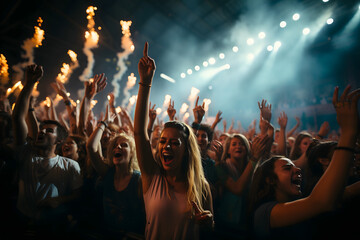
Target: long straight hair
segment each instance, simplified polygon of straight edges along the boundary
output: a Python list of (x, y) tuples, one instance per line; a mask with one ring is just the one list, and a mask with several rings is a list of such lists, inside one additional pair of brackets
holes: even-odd
[[(201, 156), (200, 151), (195, 134), (188, 124), (177, 121), (170, 121), (164, 124), (163, 131), (168, 128), (172, 128), (177, 129), (180, 133), (185, 143), (185, 150), (184, 157), (182, 160), (181, 169), (186, 179), (187, 188), (186, 199), (187, 197), (187, 202), (191, 207), (191, 202), (193, 201), (198, 205), (200, 209), (204, 210), (204, 205), (206, 198), (210, 195), (208, 184), (205, 177), (201, 161)], [(159, 164), (161, 170), (164, 171), (161, 163), (159, 149), (157, 146), (155, 157), (156, 162)]]

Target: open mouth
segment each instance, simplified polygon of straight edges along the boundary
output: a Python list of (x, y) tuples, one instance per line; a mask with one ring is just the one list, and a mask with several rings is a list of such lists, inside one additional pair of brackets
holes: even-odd
[(71, 149), (67, 146), (63, 147), (63, 152), (67, 152)]
[(292, 178), (291, 183), (297, 186), (298, 187), (300, 187), (302, 182), (301, 178), (297, 178), (299, 177), (293, 179)]
[(169, 164), (173, 161), (174, 157), (172, 154), (167, 153), (163, 153), (163, 159), (165, 164)]
[(116, 152), (114, 155), (114, 157), (119, 158), (123, 155), (122, 154), (121, 152)]

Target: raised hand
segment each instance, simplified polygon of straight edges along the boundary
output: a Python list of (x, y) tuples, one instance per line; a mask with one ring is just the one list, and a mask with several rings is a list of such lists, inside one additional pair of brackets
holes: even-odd
[(204, 101), (202, 105), (198, 105), (199, 97), (198, 95), (195, 105), (195, 106), (193, 110), (194, 118), (195, 119), (194, 122), (200, 124), (205, 114), (205, 103)]
[(85, 97), (89, 99), (93, 99), (95, 95), (96, 94), (101, 91), (105, 88), (107, 84), (106, 80), (107, 80), (104, 73), (100, 74), (96, 74), (94, 77), (94, 79), (92, 82), (90, 81), (85, 82)]
[(215, 152), (216, 159), (214, 159), (216, 163), (220, 163), (221, 162), (221, 158), (223, 153), (223, 146), (220, 141), (215, 140), (214, 139), (211, 143), (210, 149)]
[(280, 127), (280, 128), (285, 129), (286, 129), (288, 118), (285, 112), (281, 112), (278, 118), (278, 123)]
[(264, 118), (266, 120), (270, 122), (271, 120), (272, 113), (271, 112), (271, 104), (267, 104), (267, 100), (262, 99), (261, 105), (259, 101), (258, 104), (260, 111), (260, 116)]
[(323, 138), (327, 136), (330, 130), (330, 127), (329, 122), (325, 121), (324, 121), (321, 125), (317, 135), (321, 138)]
[(172, 103), (170, 98), (169, 105), (167, 111), (170, 121), (173, 121), (176, 113), (176, 109), (174, 107), (174, 101), (172, 101)]
[(157, 113), (155, 108), (156, 104), (153, 105), (153, 107), (151, 107), (151, 103), (150, 101), (149, 108), (149, 122), (150, 122), (154, 123), (157, 116)]
[(148, 46), (150, 45), (146, 41), (143, 52), (143, 56), (139, 61), (138, 66), (138, 70), (140, 77), (140, 85), (149, 86), (151, 85), (154, 74), (156, 69), (155, 62), (153, 59), (148, 56)]
[(56, 93), (60, 95), (64, 100), (68, 100), (69, 97), (68, 97), (66, 88), (65, 87), (62, 82), (58, 81), (56, 81), (50, 84), (52, 88), (56, 91)]
[(221, 114), (223, 113), (221, 111), (217, 111), (219, 112), (217, 113), (215, 118), (214, 125), (216, 122), (216, 126), (222, 119)]
[(251, 146), (251, 150), (252, 160), (256, 160), (257, 162), (262, 156), (263, 158), (267, 145), (267, 144), (270, 138), (268, 135), (257, 135), (253, 140)]
[(38, 81), (43, 77), (43, 67), (40, 65), (33, 64), (26, 67), (25, 78), (25, 84), (34, 84)]
[(338, 95), (339, 88), (336, 87), (333, 94), (333, 99), (332, 101), (336, 111), (337, 117), (337, 121), (341, 129), (341, 133), (356, 136), (358, 135), (359, 127), (359, 119), (357, 105), (358, 107), (358, 101), (360, 97), (360, 89), (357, 89), (351, 92), (350, 93), (351, 86), (347, 85), (339, 100)]

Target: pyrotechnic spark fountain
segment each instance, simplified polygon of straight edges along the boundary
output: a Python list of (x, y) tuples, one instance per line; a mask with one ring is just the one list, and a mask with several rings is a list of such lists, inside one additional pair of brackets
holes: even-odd
[(87, 57), (87, 66), (84, 70), (82, 74), (79, 78), (82, 81), (88, 81), (88, 80), (92, 75), (92, 70), (95, 63), (94, 55), (91, 49), (96, 48), (98, 47), (98, 43), (99, 37), (98, 33), (95, 30), (95, 22), (93, 17), (95, 16), (95, 10), (97, 10), (97, 8), (92, 6), (89, 6), (86, 11), (87, 15), (88, 23), (87, 25), (88, 31), (85, 32), (85, 42), (83, 50), (84, 53)]
[(136, 82), (136, 76), (135, 78), (134, 73), (131, 73), (128, 77), (127, 85), (126, 86), (123, 91), (124, 96), (121, 106), (124, 106), (128, 100), (129, 100), (130, 96), (129, 90), (133, 88)]
[(132, 21), (126, 21), (120, 20), (120, 24), (122, 27), (122, 33), (123, 35), (121, 39), (121, 46), (124, 51), (122, 52), (117, 53), (118, 60), (117, 65), (119, 69), (119, 71), (114, 75), (112, 80), (111, 82), (114, 88), (114, 96), (118, 96), (120, 88), (120, 82), (123, 75), (126, 72), (127, 68), (126, 63), (125, 65), (125, 60), (127, 60), (129, 55), (133, 52), (135, 48), (132, 41), (130, 37), (131, 37), (130, 27), (132, 23)]
[(42, 41), (44, 40), (44, 34), (45, 34), (44, 30), (40, 28), (43, 22), (43, 21), (40, 16), (37, 21), (38, 22), (38, 26), (34, 26), (35, 31), (33, 37), (28, 39), (24, 40), (23, 45), (20, 47), (26, 52), (20, 56), (24, 59), (28, 59), (27, 60), (26, 62), (19, 63), (13, 66), (12, 67), (16, 74), (15, 73), (13, 81), (16, 82), (22, 79), (24, 74), (23, 69), (24, 68), (29, 65), (34, 63), (34, 50), (35, 46), (37, 48), (42, 45)]
[(0, 54), (0, 83), (4, 85), (7, 84), (9, 79), (8, 66), (6, 58), (3, 54)]
[(194, 108), (194, 104), (198, 94), (200, 91), (200, 90), (194, 87), (192, 87), (191, 90), (191, 92), (188, 98), (189, 103), (190, 103), (189, 105), (191, 109)]

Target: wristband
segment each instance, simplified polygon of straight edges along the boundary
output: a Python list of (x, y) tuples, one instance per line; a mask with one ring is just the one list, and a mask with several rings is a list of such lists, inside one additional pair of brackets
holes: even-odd
[(354, 154), (355, 153), (355, 149), (354, 148), (346, 147), (338, 146), (333, 149), (335, 150), (343, 150), (348, 151)]
[(29, 108), (28, 111), (30, 112), (36, 110), (33, 108)]
[(66, 100), (64, 101), (65, 105), (71, 105), (71, 104), (70, 100)]
[(139, 86), (140, 85), (144, 87), (151, 87), (151, 84), (148, 85), (143, 83), (139, 82)]
[(108, 124), (106, 122), (102, 121), (99, 122), (105, 126), (105, 128), (108, 128)]

